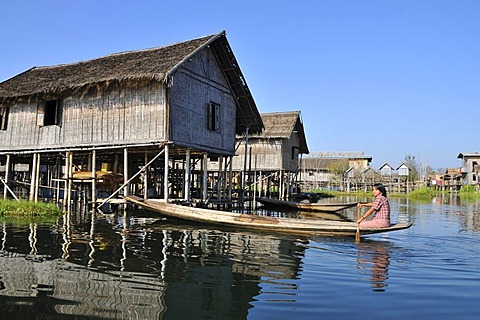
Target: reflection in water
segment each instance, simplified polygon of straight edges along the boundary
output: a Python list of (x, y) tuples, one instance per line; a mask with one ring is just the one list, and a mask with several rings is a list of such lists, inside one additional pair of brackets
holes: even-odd
[(372, 241), (366, 240), (358, 244), (357, 263), (359, 269), (370, 272), (370, 280), (373, 291), (381, 292), (385, 291), (385, 287), (389, 285), (387, 284), (388, 276), (388, 270), (390, 262), (390, 258), (388, 250), (388, 243), (384, 242)]
[[(6, 222), (1, 225), (0, 276), (0, 318), (107, 319), (261, 319), (297, 318), (306, 319), (334, 318), (349, 319), (371, 311), (371, 298), (386, 290), (394, 294), (381, 294), (382, 304), (374, 309), (376, 318), (413, 318), (419, 314), (429, 315), (429, 319), (437, 319), (447, 314), (474, 319), (478, 318), (477, 297), (480, 235), (478, 226), (479, 206), (475, 201), (456, 206), (445, 203), (419, 202), (408, 199), (391, 199), (394, 220), (416, 223), (411, 229), (363, 238), (357, 245), (352, 238), (298, 238), (291, 236), (206, 227), (202, 225), (183, 224), (160, 218), (155, 214), (142, 211), (103, 215), (70, 211), (52, 225), (40, 222), (23, 225)], [(345, 211), (347, 218), (355, 217), (355, 208)]]
[(145, 212), (135, 213), (133, 217), (125, 212), (118, 215), (93, 215), (87, 212), (83, 216), (69, 211), (53, 226), (31, 224), (24, 227), (15, 227), (3, 224), (2, 250), (0, 254), (0, 315), (6, 312), (24, 316), (70, 315), (81, 316), (95, 315), (102, 318), (128, 318), (151, 319), (168, 318), (183, 319), (206, 318), (218, 319), (233, 318), (246, 318), (253, 298), (261, 293), (260, 284), (263, 279), (296, 279), (299, 275), (299, 266), (305, 250), (304, 240), (295, 238), (287, 239), (259, 233), (241, 233), (207, 229), (200, 229), (196, 226), (171, 223), (157, 217), (138, 217)]
[[(275, 313), (310, 308), (304, 315), (314, 310), (344, 310), (344, 303), (335, 304), (336, 293), (357, 302), (357, 295), (344, 293), (365, 287), (370, 294), (391, 290), (399, 282), (392, 279), (392, 274), (397, 274), (399, 261), (407, 260), (410, 265), (414, 259), (403, 258), (403, 251), (393, 245), (395, 241), (405, 247), (413, 247), (423, 253), (426, 246), (424, 239), (441, 239), (444, 246), (446, 239), (454, 239), (449, 248), (460, 254), (462, 266), (476, 256), (470, 244), (477, 238), (470, 231), (478, 231), (478, 206), (474, 203), (459, 207), (446, 204), (418, 203), (408, 199), (401, 199), (391, 202), (396, 221), (415, 221), (415, 228), (404, 233), (416, 232), (416, 237), (401, 240), (402, 232), (363, 238), (359, 244), (348, 238), (304, 238), (287, 235), (266, 234), (229, 229), (212, 229), (202, 225), (174, 222), (145, 211), (127, 211), (107, 215), (88, 212), (68, 212), (54, 224), (31, 223), (23, 226), (14, 226), (8, 223), (2, 224), (0, 260), (0, 316), (14, 314), (25, 317), (89, 317), (93, 315), (107, 319), (245, 319), (256, 313), (267, 316), (269, 311), (281, 309)], [(435, 223), (444, 218), (443, 225), (452, 225), (449, 235), (445, 234), (446, 228), (434, 228)], [(457, 226), (469, 231), (469, 237), (458, 237)], [(347, 218), (355, 217), (354, 209), (344, 211)], [(452, 252), (448, 251), (444, 260), (452, 262)], [(345, 281), (350, 274), (353, 281)], [(414, 238), (421, 243), (413, 245)], [(444, 254), (436, 251), (434, 256)], [(432, 265), (437, 266), (437, 257)]]

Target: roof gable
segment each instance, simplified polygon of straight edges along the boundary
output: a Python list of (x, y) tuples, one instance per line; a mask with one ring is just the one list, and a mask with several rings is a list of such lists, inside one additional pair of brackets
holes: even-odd
[(456, 157), (459, 159), (470, 158), (480, 158), (480, 153), (476, 152), (472, 152), (470, 153), (458, 153), (460, 154)]
[(407, 164), (403, 163), (402, 163), (395, 169), (397, 170), (402, 169), (406, 169), (411, 170), (409, 166)]
[(388, 164), (389, 163), (385, 163), (378, 169), (381, 170), (393, 170), (393, 167)]

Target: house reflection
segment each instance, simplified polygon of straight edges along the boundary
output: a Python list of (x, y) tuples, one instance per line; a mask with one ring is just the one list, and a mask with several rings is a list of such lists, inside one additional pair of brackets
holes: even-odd
[(174, 318), (182, 319), (209, 318), (246, 318), (252, 301), (260, 292), (260, 278), (294, 279), (299, 277), (299, 267), (306, 247), (299, 238), (288, 239), (253, 233), (200, 229), (196, 226), (171, 223), (155, 218), (133, 218), (127, 214), (111, 215), (80, 215), (68, 213), (54, 227), (34, 224), (20, 228), (3, 224), (2, 249), (0, 253), (0, 312), (4, 310), (21, 315), (66, 315), (85, 316), (94, 315), (100, 318), (114, 318), (129, 317), (145, 319)]

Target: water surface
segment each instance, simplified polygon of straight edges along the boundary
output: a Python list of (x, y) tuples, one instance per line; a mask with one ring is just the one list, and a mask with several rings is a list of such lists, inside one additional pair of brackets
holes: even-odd
[[(0, 226), (0, 316), (15, 319), (92, 319), (346, 319), (396, 319), (421, 317), (425, 319), (476, 319), (480, 313), (478, 298), (480, 291), (480, 203), (476, 201), (463, 201), (455, 197), (439, 197), (430, 202), (416, 202), (404, 199), (390, 199), (394, 221), (414, 222), (414, 226), (407, 230), (367, 236), (359, 243), (348, 237), (302, 237), (218, 228), (172, 221), (147, 211), (128, 211), (111, 214), (74, 213), (66, 214), (55, 223), (33, 223), (21, 225), (4, 222)], [(354, 219), (356, 208), (344, 211), (340, 219)], [(338, 199), (347, 203), (353, 199)]]

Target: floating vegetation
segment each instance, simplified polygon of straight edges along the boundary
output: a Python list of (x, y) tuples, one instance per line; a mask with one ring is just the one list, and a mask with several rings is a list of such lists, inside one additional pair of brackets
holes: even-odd
[(63, 214), (63, 213), (55, 204), (51, 203), (36, 202), (32, 202), (24, 200), (16, 201), (6, 199), (8, 200), (0, 200), (0, 217), (56, 217)]
[(437, 194), (438, 193), (434, 190), (426, 187), (421, 187), (421, 188), (414, 190), (408, 194), (408, 197), (413, 198), (423, 198), (421, 199), (430, 198), (434, 198)]

